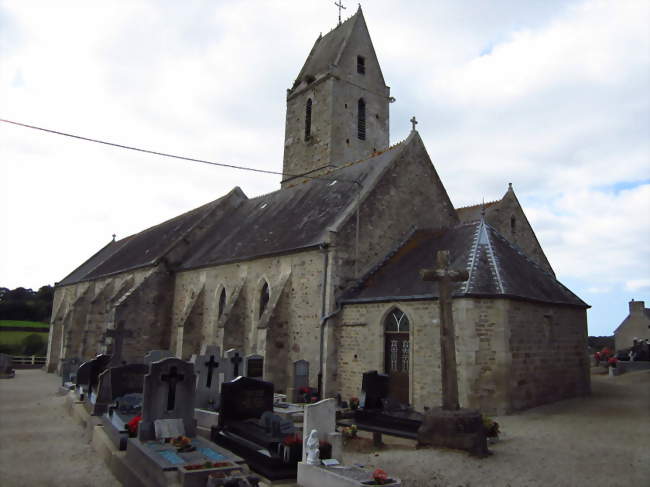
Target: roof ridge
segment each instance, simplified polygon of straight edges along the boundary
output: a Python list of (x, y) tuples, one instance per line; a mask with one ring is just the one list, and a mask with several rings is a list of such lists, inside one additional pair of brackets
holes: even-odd
[(455, 210), (460, 210), (473, 208), (477, 208), (483, 206), (487, 206), (485, 207), (491, 206), (502, 201), (503, 198), (495, 200), (492, 201), (465, 206), (455, 208)]

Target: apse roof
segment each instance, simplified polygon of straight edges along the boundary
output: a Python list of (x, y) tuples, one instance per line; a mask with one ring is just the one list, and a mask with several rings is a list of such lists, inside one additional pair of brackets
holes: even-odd
[(451, 268), (468, 270), (469, 278), (466, 282), (455, 283), (453, 295), (457, 297), (508, 297), (549, 303), (586, 307), (589, 306), (547, 272), (538, 266), (510, 243), (488, 224), (481, 221), (461, 224), (449, 229), (416, 231), (398, 248), (342, 298), (342, 302), (353, 302), (392, 301), (414, 299), (430, 299), (439, 297), (438, 283), (421, 281), (419, 271), (423, 268), (432, 268), (435, 264), (435, 258), (437, 250), (449, 250)]

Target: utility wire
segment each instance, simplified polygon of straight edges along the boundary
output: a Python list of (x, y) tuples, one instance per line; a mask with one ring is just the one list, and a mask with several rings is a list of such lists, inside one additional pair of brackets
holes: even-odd
[(13, 121), (5, 119), (0, 119), (1, 122), (63, 136), (85, 141), (97, 143), (119, 148), (176, 159), (228, 168), (248, 171), (267, 174), (279, 175), (285, 178), (293, 178), (302, 177), (315, 180), (336, 181), (346, 182), (359, 185), (357, 181), (334, 178), (329, 178), (314, 176), (289, 174), (281, 172), (261, 169), (225, 163), (221, 163), (160, 152), (106, 141), (97, 139), (90, 138), (68, 133)]

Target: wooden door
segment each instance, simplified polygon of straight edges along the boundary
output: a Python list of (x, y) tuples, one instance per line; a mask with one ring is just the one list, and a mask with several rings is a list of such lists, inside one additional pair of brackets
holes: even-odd
[(410, 346), (409, 333), (387, 332), (385, 335), (385, 371), (389, 378), (389, 396), (404, 404), (409, 404), (409, 378), (410, 356)]

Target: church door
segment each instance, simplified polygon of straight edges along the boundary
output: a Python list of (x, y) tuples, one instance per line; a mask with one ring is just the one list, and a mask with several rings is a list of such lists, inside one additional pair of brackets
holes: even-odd
[(407, 317), (400, 309), (394, 309), (387, 316), (384, 323), (385, 337), (384, 353), (385, 361), (385, 372), (389, 377), (389, 396), (405, 404), (409, 404), (409, 381), (410, 359), (410, 345), (409, 322)]

